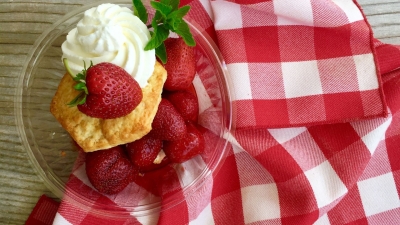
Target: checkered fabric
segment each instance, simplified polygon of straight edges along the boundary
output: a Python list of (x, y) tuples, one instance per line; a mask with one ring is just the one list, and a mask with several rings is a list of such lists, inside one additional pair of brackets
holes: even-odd
[[(230, 137), (229, 153), (219, 171), (207, 180), (200, 190), (176, 206), (144, 218), (130, 218), (117, 221), (98, 218), (91, 213), (91, 208), (79, 208), (63, 200), (53, 224), (115, 224), (206, 225), (245, 224), (250, 225), (273, 224), (322, 224), (400, 224), (400, 56), (400, 46), (387, 45), (374, 39), (370, 28), (357, 3), (351, 0), (249, 0), (227, 1), (189, 0), (180, 2), (193, 6), (188, 16), (203, 27), (203, 32), (209, 34), (218, 43), (229, 71), (228, 79), (232, 87), (233, 101), (236, 110), (235, 131)], [(67, 192), (79, 188), (95, 202), (101, 202), (114, 209), (127, 200), (124, 191), (119, 195), (110, 197), (98, 194), (91, 186), (84, 174), (84, 164), (79, 160), (67, 186)], [(147, 189), (128, 201), (140, 201), (151, 194), (151, 189)], [(180, 185), (172, 188), (179, 194)], [(132, 183), (128, 188), (138, 188)]]

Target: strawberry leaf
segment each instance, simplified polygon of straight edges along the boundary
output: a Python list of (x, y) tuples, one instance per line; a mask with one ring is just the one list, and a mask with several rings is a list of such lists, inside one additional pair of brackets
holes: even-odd
[(86, 68), (86, 64), (84, 60), (83, 62), (84, 66), (84, 69), (79, 73), (74, 76), (73, 75), (68, 64), (68, 61), (65, 57), (63, 60), (64, 66), (73, 79), (73, 80), (77, 82), (78, 83), (74, 85), (74, 89), (80, 92), (79, 93), (73, 100), (71, 100), (67, 105), (71, 107), (84, 104), (86, 101), (86, 97), (89, 93), (86, 84), (86, 76), (87, 70), (91, 68), (93, 65), (93, 63), (90, 64), (89, 68)]

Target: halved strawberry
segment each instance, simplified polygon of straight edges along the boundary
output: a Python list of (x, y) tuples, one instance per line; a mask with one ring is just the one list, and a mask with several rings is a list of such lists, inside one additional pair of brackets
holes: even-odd
[(132, 163), (138, 168), (140, 172), (144, 172), (156, 169), (163, 166), (167, 163), (166, 159), (160, 162), (154, 163), (156, 159), (162, 148), (162, 144), (163, 144), (161, 139), (155, 139), (148, 135), (146, 135), (140, 139), (130, 143), (126, 144), (126, 150)]
[(125, 188), (130, 182), (134, 180), (138, 173), (138, 171), (134, 168), (132, 163), (130, 162), (121, 146), (117, 146), (106, 150), (101, 150), (93, 152), (86, 153), (85, 161), (86, 165), (86, 173), (91, 183), (100, 193), (107, 194), (115, 194), (119, 192)]
[(158, 110), (156, 114), (152, 123), (152, 129), (149, 133), (150, 137), (163, 140), (177, 140), (181, 139), (185, 136), (186, 132), (186, 126), (185, 122), (183, 118), (177, 111), (171, 103), (166, 99), (162, 98), (162, 99), (158, 107)]
[(187, 133), (183, 139), (175, 141), (164, 141), (164, 145), (163, 149), (169, 159), (173, 162), (180, 163), (190, 159), (195, 156), (202, 153), (205, 147), (205, 141), (203, 136), (201, 132), (197, 129), (196, 125), (190, 122), (186, 122), (187, 129)]
[(168, 38), (164, 43), (166, 48), (167, 58), (167, 63), (164, 65), (168, 75), (166, 81), (164, 85), (164, 89), (169, 90), (183, 90), (189, 88), (194, 78), (196, 72), (196, 68), (195, 59), (193, 48), (185, 44), (184, 40), (181, 38)]
[(189, 120), (193, 122), (197, 122), (197, 120), (199, 112), (199, 106), (197, 98), (193, 93), (186, 90), (181, 90), (183, 91), (176, 91), (169, 94), (168, 94), (166, 98), (172, 103), (175, 108), (181, 115), (184, 119), (185, 120)]

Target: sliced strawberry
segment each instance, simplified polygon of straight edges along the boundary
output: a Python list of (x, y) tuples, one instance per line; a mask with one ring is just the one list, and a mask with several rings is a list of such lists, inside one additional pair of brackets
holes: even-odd
[(86, 173), (91, 183), (100, 193), (107, 194), (115, 194), (119, 192), (125, 188), (137, 175), (138, 171), (134, 169), (133, 164), (130, 162), (121, 146), (117, 146), (106, 150), (101, 150), (87, 153), (85, 158), (86, 168)]
[(164, 65), (168, 75), (164, 87), (167, 90), (183, 90), (189, 88), (194, 78), (196, 72), (196, 68), (195, 59), (193, 48), (185, 44), (182, 38), (168, 38), (164, 43), (166, 48), (167, 58), (167, 63)]
[(157, 163), (153, 163), (149, 165), (138, 168), (140, 172), (145, 173), (161, 169), (163, 167), (164, 167), (170, 163), (170, 161), (166, 155), (161, 161), (162, 162)]
[(153, 138), (149, 134), (140, 139), (133, 142), (127, 144), (126, 147), (127, 152), (132, 163), (142, 172), (144, 172), (154, 167), (154, 165), (159, 165), (154, 163), (154, 161), (157, 157), (162, 148), (162, 140)]
[(202, 134), (193, 123), (189, 122), (185, 125), (187, 125), (187, 133), (183, 139), (176, 141), (164, 141), (164, 145), (163, 149), (166, 154), (171, 161), (172, 162), (180, 163), (190, 159), (195, 156), (202, 153), (205, 147), (205, 142), (204, 138)]
[(181, 139), (185, 136), (186, 132), (186, 127), (185, 122), (183, 118), (177, 111), (174, 107), (168, 100), (163, 98), (158, 106), (158, 110), (156, 114), (152, 123), (152, 130), (148, 133), (152, 138), (164, 140), (177, 140)]
[(181, 115), (184, 119), (185, 120), (189, 120), (193, 122), (197, 122), (198, 115), (199, 111), (199, 106), (197, 98), (193, 93), (186, 90), (181, 90), (183, 91), (178, 91), (168, 94), (166, 98), (172, 103), (175, 108)]
[[(86, 97), (86, 101), (82, 104), (78, 104), (78, 109), (87, 115), (93, 117), (105, 119), (110, 119), (124, 116), (130, 113), (141, 101), (143, 96), (142, 91), (137, 81), (122, 68), (116, 65), (109, 63), (100, 63), (89, 68), (86, 72), (85, 82), (88, 93)], [(84, 83), (82, 80), (80, 84)]]

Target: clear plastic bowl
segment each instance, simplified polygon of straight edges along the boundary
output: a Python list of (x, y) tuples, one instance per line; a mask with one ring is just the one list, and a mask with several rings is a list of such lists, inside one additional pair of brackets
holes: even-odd
[(80, 194), (80, 191), (75, 189), (66, 191), (66, 184), (77, 160), (79, 152), (72, 143), (72, 139), (51, 114), (49, 110), (51, 100), (55, 93), (62, 76), (66, 73), (61, 60), (62, 52), (60, 47), (68, 32), (73, 28), (82, 17), (84, 11), (99, 4), (108, 2), (132, 8), (131, 1), (107, 0), (85, 5), (69, 13), (55, 23), (37, 39), (28, 55), (19, 80), (15, 100), (15, 111), (19, 133), (25, 148), (35, 169), (55, 196), (62, 198), (82, 208), (91, 207), (91, 211), (100, 215), (115, 217), (129, 216), (145, 216), (161, 210), (166, 210), (178, 204), (195, 192), (199, 192), (205, 181), (217, 171), (227, 152), (227, 144), (226, 135), (231, 131), (232, 117), (232, 112), (230, 96), (227, 79), (227, 72), (224, 62), (216, 45), (204, 32), (200, 32), (199, 26), (189, 18), (186, 18), (197, 44), (195, 50), (197, 61), (197, 73), (194, 85), (199, 98), (200, 108), (199, 123), (213, 132), (218, 137), (206, 140), (208, 150), (206, 154), (196, 157), (188, 162), (175, 166), (183, 169), (188, 165), (197, 167), (189, 171), (196, 171), (195, 174), (185, 174), (181, 179), (182, 192), (170, 195), (166, 197), (154, 196), (143, 203), (138, 202), (121, 204), (118, 209), (112, 209)]

